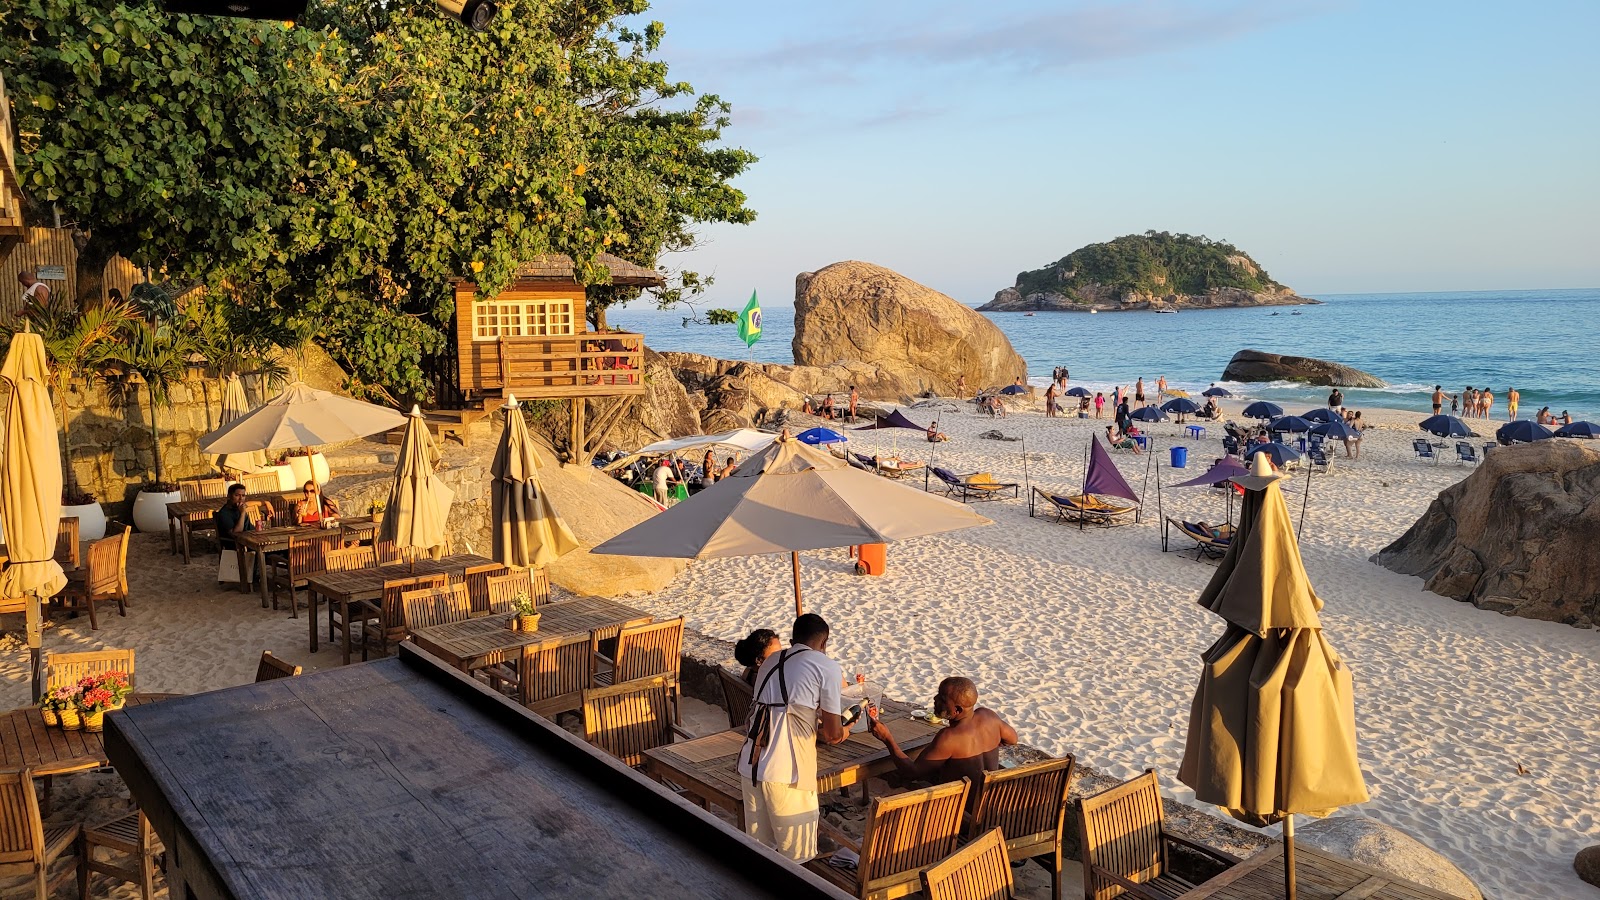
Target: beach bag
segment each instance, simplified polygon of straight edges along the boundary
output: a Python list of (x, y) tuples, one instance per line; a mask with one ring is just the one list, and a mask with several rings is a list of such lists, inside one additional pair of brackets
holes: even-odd
[[(750, 751), (749, 761), (753, 771), (771, 740), (775, 715), (786, 715), (789, 702), (789, 693), (784, 668), (786, 661), (808, 648), (791, 648), (782, 653), (772, 672), (768, 672), (755, 689), (753, 696), (756, 700), (751, 706), (745, 726), (745, 734)], [(759, 702), (759, 698), (773, 675), (778, 674), (782, 702), (777, 704)]]
[(220, 583), (238, 583), (242, 580), (239, 565), (237, 552), (232, 548), (226, 548), (221, 551), (216, 580)]

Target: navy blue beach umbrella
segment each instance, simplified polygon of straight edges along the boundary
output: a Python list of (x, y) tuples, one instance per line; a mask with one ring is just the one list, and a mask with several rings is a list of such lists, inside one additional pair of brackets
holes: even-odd
[(1271, 421), (1268, 427), (1269, 431), (1275, 433), (1302, 433), (1309, 432), (1315, 423), (1304, 418), (1290, 415), (1277, 418)]
[(1318, 424), (1311, 428), (1310, 434), (1322, 436), (1332, 439), (1341, 440), (1355, 439), (1360, 433), (1341, 419), (1336, 418), (1330, 421)]
[(1342, 417), (1337, 411), (1327, 407), (1321, 407), (1304, 413), (1300, 418), (1313, 423), (1325, 423), (1335, 421), (1342, 421)]
[(1278, 405), (1265, 401), (1257, 401), (1248, 405), (1243, 411), (1243, 415), (1248, 418), (1269, 420), (1283, 416), (1283, 409)]
[(1022, 394), (1027, 392), (1027, 388), (1022, 385), (1013, 384), (1002, 388), (999, 393), (1007, 395), (1015, 395)]
[(1082, 398), (1093, 397), (1092, 392), (1080, 386), (1076, 386), (1066, 390), (1066, 396)]
[(802, 432), (796, 437), (799, 441), (813, 446), (843, 443), (849, 441), (846, 436), (836, 431), (821, 427), (816, 427)]
[(1167, 420), (1166, 414), (1159, 408), (1152, 404), (1130, 411), (1130, 418), (1138, 421), (1149, 422), (1155, 422)]
[(1201, 407), (1193, 401), (1187, 398), (1180, 397), (1168, 401), (1160, 407), (1165, 412), (1181, 414), (1192, 414), (1200, 411)]
[(1600, 437), (1600, 425), (1585, 421), (1577, 421), (1559, 428), (1555, 433), (1555, 437), (1580, 438), (1595, 439)]
[(1503, 425), (1496, 431), (1496, 438), (1502, 443), (1527, 443), (1550, 438), (1555, 435), (1551, 430), (1530, 420), (1516, 420)]
[(1275, 441), (1255, 445), (1246, 451), (1244, 459), (1247, 464), (1252, 457), (1259, 453), (1265, 453), (1272, 462), (1280, 468), (1290, 463), (1301, 459), (1301, 454), (1296, 450), (1284, 444)]
[(1452, 416), (1442, 414), (1429, 417), (1419, 423), (1419, 429), (1439, 437), (1450, 438), (1472, 437), (1477, 435), (1461, 419)]
[(1234, 396), (1231, 392), (1224, 388), (1214, 386), (1202, 392), (1202, 396), (1228, 398)]

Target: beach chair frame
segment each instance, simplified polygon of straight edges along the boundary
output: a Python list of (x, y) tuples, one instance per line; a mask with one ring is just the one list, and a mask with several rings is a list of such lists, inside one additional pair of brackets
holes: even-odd
[[(960, 476), (942, 467), (934, 466), (931, 471), (943, 486), (945, 495), (959, 499), (964, 503), (974, 500), (1018, 499), (1020, 484), (989, 481), (973, 481), (974, 477), (988, 473), (969, 473)], [(1010, 498), (1003, 496), (1006, 491), (1010, 492)]]
[(1085, 507), (1075, 502), (1073, 497), (1053, 494), (1039, 487), (1033, 487), (1029, 503), (1029, 517), (1034, 517), (1037, 510), (1043, 509), (1046, 513), (1054, 511), (1057, 523), (1069, 522), (1109, 527), (1132, 524), (1139, 510), (1137, 506), (1108, 505), (1104, 508)]
[(1194, 542), (1194, 547), (1183, 547), (1176, 550), (1180, 555), (1193, 549), (1197, 563), (1203, 559), (1219, 559), (1225, 555), (1231, 540), (1231, 525), (1229, 529), (1229, 537), (1219, 538), (1204, 532), (1184, 521), (1168, 516), (1163, 523), (1162, 546), (1163, 552), (1168, 552), (1171, 533), (1175, 528), (1179, 536)]

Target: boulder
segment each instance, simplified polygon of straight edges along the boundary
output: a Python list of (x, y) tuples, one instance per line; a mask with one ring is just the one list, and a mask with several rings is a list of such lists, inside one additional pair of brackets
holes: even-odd
[(900, 379), (913, 397), (930, 390), (942, 395), (953, 394), (958, 377), (964, 376), (969, 389), (1008, 384), (1026, 373), (1026, 363), (995, 324), (964, 304), (885, 268), (864, 262), (846, 261), (797, 275), (792, 349), (797, 365), (824, 366), (855, 361), (872, 365)]
[(856, 386), (861, 401), (882, 400), (908, 403), (913, 386), (877, 367), (856, 361), (821, 367), (780, 365), (721, 359), (693, 353), (669, 352), (661, 356), (687, 394), (690, 407), (698, 407), (700, 431), (711, 433), (735, 428), (778, 424), (781, 410), (800, 410), (806, 397), (816, 398), (831, 392), (841, 402), (852, 385)]
[(1596, 887), (1600, 887), (1600, 845), (1595, 845), (1579, 851), (1575, 856), (1573, 865), (1576, 872), (1583, 881)]
[(1399, 829), (1364, 817), (1340, 816), (1313, 821), (1295, 830), (1296, 841), (1465, 900), (1482, 900), (1481, 892), (1472, 880), (1449, 860)]
[(683, 384), (678, 380), (667, 356), (646, 348), (644, 362), (646, 391), (633, 413), (626, 415), (609, 437), (609, 444), (619, 447), (639, 447), (665, 439), (700, 432), (700, 410), (695, 407)]
[(1369, 373), (1334, 362), (1305, 357), (1285, 356), (1249, 349), (1237, 351), (1229, 362), (1222, 376), (1223, 380), (1246, 382), (1291, 381), (1317, 385), (1370, 388), (1380, 388), (1388, 385), (1385, 381)]
[(1470, 476), (1441, 492), (1407, 532), (1371, 559), (1394, 572), (1425, 577), (1425, 589), (1485, 608), (1520, 616), (1592, 628), (1600, 619), (1600, 558), (1593, 549), (1600, 545), (1600, 450), (1574, 441), (1556, 439), (1496, 448)]

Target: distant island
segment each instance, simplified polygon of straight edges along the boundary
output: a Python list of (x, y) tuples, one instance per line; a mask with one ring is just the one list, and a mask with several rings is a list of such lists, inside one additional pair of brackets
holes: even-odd
[(1042, 268), (1019, 273), (1013, 286), (998, 291), (992, 301), (978, 308), (983, 312), (1172, 310), (1316, 304), (1317, 300), (1306, 298), (1272, 279), (1248, 254), (1230, 244), (1200, 236), (1149, 231), (1141, 235), (1126, 235), (1106, 242), (1087, 245)]

